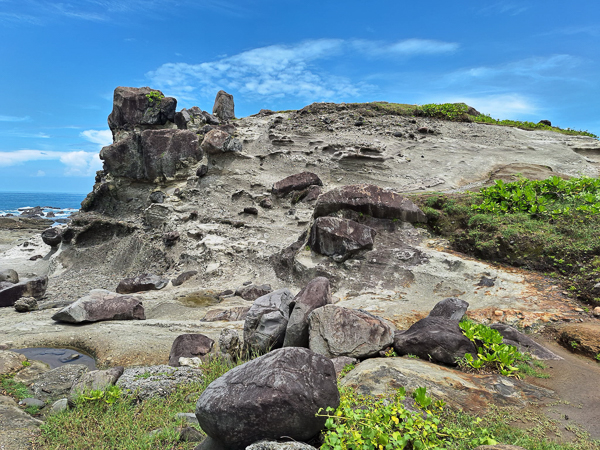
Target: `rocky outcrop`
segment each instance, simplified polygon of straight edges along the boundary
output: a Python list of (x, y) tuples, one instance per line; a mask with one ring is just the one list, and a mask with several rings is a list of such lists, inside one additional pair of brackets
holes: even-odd
[(168, 284), (169, 280), (165, 278), (162, 278), (154, 274), (143, 274), (135, 277), (123, 279), (116, 288), (116, 292), (120, 294), (126, 294), (163, 289)]
[(52, 320), (63, 322), (72, 323), (93, 322), (111, 320), (144, 320), (145, 316), (144, 309), (141, 301), (137, 297), (126, 295), (122, 295), (105, 290), (99, 289), (90, 291), (88, 295), (80, 299), (59, 311), (52, 316)]
[(160, 130), (146, 130), (140, 133), (129, 133), (120, 140), (111, 145), (104, 147), (100, 153), (100, 157), (104, 162), (104, 171), (114, 176), (122, 177), (139, 180), (149, 180), (164, 179), (176, 177), (180, 168), (185, 167), (188, 162), (195, 162), (202, 159), (203, 154), (199, 144), (198, 136), (192, 131), (184, 130), (162, 129)]
[(156, 397), (165, 397), (169, 394), (175, 391), (178, 385), (197, 382), (203, 377), (204, 373), (202, 370), (188, 367), (173, 367), (166, 365), (156, 365), (154, 366), (146, 366), (126, 368), (116, 384), (118, 386), (129, 395), (140, 401)]
[(315, 221), (312, 228), (309, 243), (310, 247), (318, 253), (332, 257), (337, 262), (342, 262), (362, 250), (373, 248), (376, 231), (372, 228), (354, 221), (350, 220), (333, 217), (318, 217)]
[(314, 211), (314, 217), (327, 216), (344, 209), (352, 210), (375, 218), (396, 219), (411, 223), (426, 222), (426, 216), (411, 200), (394, 192), (372, 185), (350, 185), (328, 191), (319, 197)]
[(559, 337), (559, 342), (566, 348), (572, 351), (583, 354), (594, 359), (597, 359), (597, 355), (600, 355), (600, 326), (596, 323), (578, 323), (574, 324), (567, 324), (560, 328)]
[(76, 381), (73, 384), (70, 391), (70, 395), (71, 399), (75, 395), (93, 390), (104, 390), (108, 387), (115, 384), (123, 373), (124, 369), (121, 365), (104, 370), (95, 370), (83, 373), (81, 377)]
[(195, 106), (189, 109), (183, 109), (175, 114), (175, 123), (179, 129), (186, 129), (195, 131), (199, 131), (206, 125), (219, 125), (219, 119), (207, 112)]
[(214, 341), (206, 336), (201, 334), (185, 334), (177, 337), (173, 343), (169, 356), (169, 365), (173, 367), (180, 367), (180, 358), (199, 358), (208, 354), (212, 349)]
[(72, 387), (88, 370), (87, 366), (79, 364), (64, 365), (46, 372), (41, 375), (30, 387), (36, 398), (44, 401), (57, 399), (62, 397), (66, 397), (70, 392)]
[(499, 375), (472, 375), (441, 366), (410, 358), (374, 358), (362, 362), (342, 379), (341, 385), (355, 387), (360, 394), (377, 396), (384, 395), (402, 386), (409, 392), (421, 387), (426, 387), (428, 395), (448, 403), (453, 407), (472, 412), (484, 411), (492, 404), (504, 406), (524, 406), (533, 401), (555, 398), (553, 392), (513, 378), (509, 378)]
[(477, 354), (477, 350), (473, 342), (464, 336), (459, 326), (458, 320), (451, 320), (444, 317), (434, 316), (421, 319), (405, 331), (396, 333), (394, 337), (394, 349), (398, 355), (415, 355), (424, 360), (451, 365), (456, 365), (458, 360), (464, 357), (466, 353)]
[(272, 188), (272, 194), (281, 197), (293, 191), (301, 191), (311, 186), (322, 186), (323, 184), (320, 178), (316, 174), (309, 172), (303, 172), (301, 173), (295, 174), (285, 178), (275, 183)]
[(39, 299), (43, 297), (46, 291), (48, 283), (48, 277), (40, 277), (32, 279), (24, 280), (15, 284), (6, 283), (5, 287), (0, 287), (0, 307), (4, 307), (13, 306), (17, 300), (23, 297), (32, 297), (36, 299)]
[(247, 348), (263, 353), (282, 346), (284, 341), (285, 334), (289, 319), (290, 305), (294, 297), (287, 288), (278, 290), (256, 299), (246, 316), (244, 324), (244, 342)]
[(113, 103), (113, 109), (108, 118), (108, 124), (114, 135), (115, 131), (121, 129), (131, 129), (137, 126), (159, 125), (163, 125), (168, 122), (173, 122), (177, 103), (176, 99), (171, 97), (165, 97), (161, 91), (155, 90), (148, 87), (139, 88), (125, 87), (117, 87), (114, 92)]
[(313, 311), (309, 317), (309, 348), (315, 352), (331, 358), (345, 356), (361, 359), (371, 357), (378, 354), (382, 350), (392, 345), (394, 339), (392, 326), (383, 320), (364, 311), (350, 309), (334, 305), (326, 305)]
[(285, 335), (283, 347), (309, 347), (309, 315), (316, 309), (332, 303), (329, 280), (324, 277), (318, 277), (307, 284), (294, 298), (290, 304), (291, 311)]
[(333, 363), (324, 357), (302, 348), (282, 348), (233, 369), (209, 385), (198, 400), (195, 413), (201, 427), (209, 436), (200, 448), (226, 448), (232, 450), (241, 450), (252, 443), (266, 439), (279, 439), (283, 436), (298, 441), (306, 441), (316, 436), (324, 426), (325, 418), (316, 416), (317, 411), (329, 407), (336, 408), (340, 402)]
[(235, 118), (234, 107), (234, 100), (232, 95), (222, 90), (217, 93), (215, 100), (212, 113), (220, 119), (226, 121), (231, 120)]

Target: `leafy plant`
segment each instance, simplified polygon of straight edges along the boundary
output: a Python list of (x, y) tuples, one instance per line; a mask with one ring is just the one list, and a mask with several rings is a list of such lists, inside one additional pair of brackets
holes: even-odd
[(461, 321), (459, 325), (464, 335), (470, 340), (478, 346), (477, 358), (470, 354), (466, 354), (464, 358), (459, 362), (459, 366), (471, 368), (477, 371), (485, 369), (497, 371), (505, 376), (518, 376), (519, 369), (515, 364), (520, 361), (524, 361), (528, 358), (516, 349), (518, 348), (511, 345), (503, 344), (503, 337), (498, 331), (482, 324), (477, 324), (469, 320)]
[(159, 91), (151, 91), (150, 93), (146, 94), (146, 98), (148, 99), (149, 103), (153, 104), (154, 102), (159, 103), (165, 96)]
[(24, 361), (22, 361), (22, 365), (23, 367), (27, 367), (31, 366), (31, 362), (26, 360)]
[(76, 403), (105, 401), (104, 402), (109, 405), (114, 403), (121, 398), (122, 392), (118, 386), (114, 385), (109, 385), (106, 389), (102, 390), (93, 390), (85, 391), (78, 396)]
[(413, 396), (420, 411), (413, 412), (404, 407), (405, 392), (404, 388), (399, 389), (394, 396), (386, 398), (361, 395), (349, 387), (343, 387), (339, 389), (341, 395), (340, 406), (335, 410), (329, 407), (324, 414), (320, 412), (317, 416), (326, 417), (323, 450), (344, 450), (349, 449), (372, 450), (387, 450), (408, 448), (417, 449), (442, 448), (452, 441), (466, 441), (474, 447), (481, 445), (493, 445), (497, 443), (486, 429), (474, 427), (470, 429), (443, 424), (439, 416), (443, 410), (444, 402), (435, 402), (428, 396), (424, 387), (416, 389)]

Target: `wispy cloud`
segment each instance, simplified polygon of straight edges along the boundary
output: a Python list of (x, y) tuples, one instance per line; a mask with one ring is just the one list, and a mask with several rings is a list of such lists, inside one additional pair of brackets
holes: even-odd
[(25, 116), (21, 117), (13, 116), (0, 115), (0, 122), (24, 122), (32, 120), (29, 116)]
[(345, 77), (333, 75), (319, 65), (324, 61), (352, 56), (364, 59), (374, 56), (392, 58), (449, 53), (458, 50), (458, 44), (454, 43), (420, 39), (411, 39), (389, 43), (379, 41), (359, 40), (321, 39), (306, 41), (292, 45), (275, 45), (253, 49), (231, 56), (224, 56), (214, 61), (197, 64), (177, 63), (167, 63), (146, 74), (153, 85), (184, 100), (195, 100), (198, 95), (206, 97), (214, 94), (215, 90), (228, 89), (249, 97), (273, 98), (294, 97), (304, 100), (319, 101), (352, 97), (371, 88), (363, 82), (354, 82)]
[(479, 9), (479, 13), (487, 15), (499, 14), (516, 15), (520, 14), (528, 10), (530, 7), (523, 2), (519, 3), (501, 2), (496, 2)]
[(113, 143), (113, 139), (112, 134), (110, 130), (86, 130), (82, 132), (81, 131), (80, 136), (89, 141), (96, 144), (100, 144), (101, 146), (105, 146), (109, 145)]
[(437, 100), (444, 102), (463, 102), (473, 107), (483, 114), (490, 114), (493, 118), (505, 119), (517, 116), (530, 115), (537, 113), (539, 109), (535, 101), (527, 96), (517, 93), (506, 93), (508, 94), (472, 96), (451, 96)]
[(12, 129), (10, 130), (0, 130), (0, 136), (10, 137), (27, 138), (38, 138), (47, 139), (52, 137), (46, 133), (42, 132), (30, 132), (22, 130), (16, 129)]
[(98, 153), (94, 152), (77, 151), (67, 152), (32, 150), (18, 150), (16, 151), (0, 152), (0, 167), (8, 167), (17, 165), (32, 161), (57, 160), (65, 166), (64, 173), (65, 176), (90, 176), (102, 168), (102, 164), (99, 158)]

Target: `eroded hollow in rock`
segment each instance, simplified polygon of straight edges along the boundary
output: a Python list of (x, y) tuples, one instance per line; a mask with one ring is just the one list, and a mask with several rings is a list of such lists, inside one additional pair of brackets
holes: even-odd
[(68, 364), (84, 364), (91, 370), (96, 370), (96, 362), (92, 357), (78, 350), (70, 348), (54, 348), (41, 347), (37, 348), (27, 348), (10, 350), (22, 354), (29, 360), (35, 360), (40, 361), (49, 365), (50, 369), (53, 369)]

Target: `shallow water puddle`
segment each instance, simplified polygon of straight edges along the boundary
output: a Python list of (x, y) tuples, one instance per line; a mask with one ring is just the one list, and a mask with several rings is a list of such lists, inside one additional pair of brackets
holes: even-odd
[(96, 370), (96, 364), (94, 359), (87, 355), (77, 350), (62, 348), (25, 348), (23, 349), (13, 349), (10, 350), (22, 354), (30, 360), (36, 360), (41, 361), (49, 365), (51, 369), (53, 369), (66, 364), (84, 364), (91, 370)]

